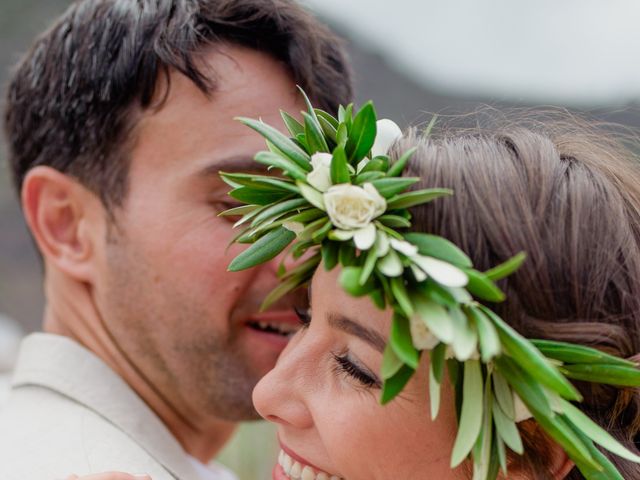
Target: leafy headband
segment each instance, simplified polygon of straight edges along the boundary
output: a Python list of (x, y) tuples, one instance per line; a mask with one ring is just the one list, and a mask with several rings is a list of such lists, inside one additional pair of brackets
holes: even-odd
[(391, 164), (387, 148), (402, 134), (391, 120), (378, 120), (371, 101), (355, 113), (352, 105), (339, 108), (338, 118), (312, 106), (303, 91), (308, 110), (302, 113), (302, 124), (284, 111), (282, 116), (291, 137), (260, 121), (244, 118), (238, 119), (265, 137), (268, 150), (257, 153), (255, 161), (282, 173), (282, 177), (232, 173), (220, 174), (233, 189), (229, 194), (246, 205), (222, 213), (242, 217), (235, 225), (245, 227), (233, 241), (252, 245), (232, 261), (230, 271), (243, 270), (271, 260), (288, 247), (293, 258), (300, 258), (307, 250), (313, 253), (290, 271), (280, 270), (281, 284), (264, 300), (264, 309), (287, 293), (308, 282), (321, 262), (326, 270), (341, 266), (340, 284), (352, 296), (368, 295), (377, 307), (393, 309), (391, 333), (383, 357), (381, 403), (388, 403), (401, 391), (416, 370), (422, 351), (429, 351), (431, 416), (435, 419), (439, 411), (440, 389), (446, 365), (456, 396), (458, 430), (451, 457), (452, 469), (470, 455), (473, 461), (473, 480), (495, 480), (500, 469), (507, 473), (506, 447), (521, 455), (524, 449), (516, 423), (532, 416), (552, 439), (556, 440), (588, 480), (624, 480), (613, 464), (601, 453), (596, 444), (625, 459), (640, 463), (640, 458), (625, 448), (573, 404), (583, 398), (568, 379), (628, 387), (640, 387), (640, 371), (637, 364), (574, 344), (524, 338), (487, 307), (477, 301), (500, 302), (506, 298), (495, 282), (513, 273), (526, 258), (522, 253), (483, 273), (474, 269), (468, 256), (448, 240), (434, 235), (409, 232), (412, 217), (408, 209), (454, 193), (446, 189), (408, 190), (421, 179), (401, 176), (414, 148)]

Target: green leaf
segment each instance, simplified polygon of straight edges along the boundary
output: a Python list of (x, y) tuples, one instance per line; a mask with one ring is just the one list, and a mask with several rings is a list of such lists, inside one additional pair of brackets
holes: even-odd
[(459, 361), (464, 361), (470, 358), (476, 350), (478, 338), (474, 327), (470, 323), (459, 307), (449, 308), (449, 314), (454, 332), (452, 347), (456, 357)]
[(287, 128), (291, 135), (294, 139), (298, 134), (304, 133), (304, 128), (302, 124), (297, 120), (286, 112), (280, 109), (281, 116)]
[(392, 377), (385, 380), (381, 395), (381, 404), (386, 404), (398, 395), (409, 381), (415, 370), (404, 364), (397, 373)]
[(369, 295), (371, 299), (375, 306), (381, 310), (385, 310), (386, 308), (386, 304), (384, 292), (380, 289), (376, 289), (369, 293)]
[(335, 129), (336, 131), (339, 125), (339, 122), (334, 116), (327, 112), (323, 110), (318, 108), (314, 108), (314, 110), (318, 119), (326, 121), (329, 125), (331, 125), (335, 132)]
[(483, 381), (481, 368), (479, 362), (475, 360), (465, 361), (464, 368), (463, 393), (463, 400), (461, 413), (457, 436), (453, 448), (451, 460), (451, 467), (455, 468), (467, 457), (474, 445), (480, 433), (482, 424), (483, 396)]
[(502, 410), (510, 419), (515, 420), (515, 409), (513, 393), (506, 380), (499, 371), (494, 371), (492, 375), (494, 391), (497, 402)]
[(637, 367), (633, 367), (605, 364), (581, 364), (577, 365), (564, 365), (559, 369), (568, 377), (577, 380), (585, 381), (593, 383), (598, 383), (623, 387), (640, 387), (640, 371)]
[(452, 342), (454, 338), (454, 333), (452, 321), (446, 309), (423, 295), (417, 294), (412, 296), (412, 300), (416, 313), (429, 329), (439, 340), (448, 344)]
[(459, 267), (471, 267), (472, 263), (469, 257), (453, 243), (443, 237), (421, 233), (409, 233), (404, 236), (406, 240), (414, 245), (418, 248), (420, 254), (436, 258), (447, 262)]
[(482, 273), (476, 270), (470, 268), (464, 270), (468, 277), (469, 281), (466, 287), (467, 290), (475, 296), (481, 299), (496, 303), (504, 301), (505, 295), (495, 284)]
[(297, 184), (303, 197), (307, 199), (313, 206), (321, 210), (326, 211), (326, 207), (325, 207), (322, 193), (321, 193), (314, 188), (303, 182), (298, 182)]
[(377, 218), (377, 221), (390, 228), (410, 228), (412, 224), (410, 221), (403, 217), (396, 215), (386, 214), (388, 215), (383, 215)]
[(274, 258), (288, 246), (296, 237), (294, 233), (282, 227), (280, 227), (268, 233), (235, 258), (229, 266), (229, 270), (234, 272), (244, 270), (266, 262)]
[(326, 212), (324, 212), (314, 207), (310, 207), (298, 213), (294, 214), (285, 218), (286, 221), (295, 222), (306, 224), (313, 221), (326, 216)]
[(634, 454), (617, 441), (611, 434), (598, 425), (589, 417), (571, 403), (561, 399), (561, 404), (563, 412), (567, 419), (592, 440), (607, 450), (621, 457), (636, 463), (640, 463), (640, 456)]
[(483, 273), (490, 280), (495, 282), (503, 278), (507, 277), (519, 269), (526, 259), (526, 254), (523, 252), (521, 252), (516, 255), (512, 257), (508, 260), (497, 266)]
[(488, 318), (484, 314), (481, 310), (472, 307), (464, 309), (468, 317), (475, 325), (478, 333), (482, 360), (486, 364), (493, 358), (501, 353), (501, 346), (499, 337), (496, 329)]
[(308, 271), (304, 272), (299, 275), (293, 276), (283, 281), (267, 295), (260, 307), (261, 311), (264, 311), (284, 296), (300, 287), (309, 281), (313, 274), (313, 269)]
[(531, 412), (536, 412), (547, 417), (553, 417), (554, 414), (548, 399), (538, 382), (527, 373), (520, 368), (513, 360), (503, 356), (496, 358), (495, 362), (498, 368), (498, 372), (504, 376), (512, 388), (525, 403)]
[(429, 385), (430, 407), (431, 419), (434, 420), (436, 419), (439, 412), (440, 404), (441, 383), (437, 381), (434, 370), (434, 366), (432, 362), (429, 369)]
[[(321, 243), (327, 236), (333, 227), (329, 219), (325, 219), (324, 225), (317, 229), (312, 233), (311, 238), (314, 243)], [(302, 234), (300, 238), (304, 238)]]
[(315, 119), (305, 112), (302, 113), (304, 119), (305, 135), (311, 153), (322, 152), (329, 152), (329, 148), (327, 144), (320, 126)]
[(343, 146), (339, 146), (334, 149), (330, 167), (331, 179), (332, 184), (336, 185), (350, 182), (350, 178), (347, 160)]
[(417, 369), (419, 358), (419, 353), (413, 345), (410, 331), (409, 322), (407, 318), (394, 312), (390, 337), (390, 344), (397, 356), (402, 359), (403, 362), (414, 370)]
[(291, 251), (291, 255), (294, 259), (298, 259), (305, 254), (308, 249), (316, 245), (311, 241), (300, 241), (295, 243)]
[(370, 183), (375, 180), (382, 179), (380, 178), (385, 178), (384, 172), (374, 171), (367, 171), (369, 172), (364, 172), (357, 175), (354, 183), (358, 185), (362, 185), (366, 183)]
[(362, 286), (359, 281), (362, 271), (362, 267), (349, 266), (342, 269), (339, 279), (339, 283), (346, 292), (355, 297), (359, 297), (367, 294), (376, 287), (372, 281), (367, 282)]
[(252, 213), (261, 208), (259, 205), (243, 205), (238, 207), (237, 207), (226, 210), (218, 214), (219, 217), (234, 216), (240, 216)]
[(347, 127), (345, 123), (341, 123), (338, 128), (336, 138), (336, 142), (338, 146), (346, 147), (346, 143), (348, 139), (348, 131)]
[(301, 168), (296, 164), (287, 158), (275, 153), (266, 151), (262, 151), (257, 153), (255, 157), (256, 162), (272, 167), (278, 168), (283, 171), (285, 175), (297, 180), (306, 180), (306, 171)]
[(420, 177), (403, 177), (399, 178), (381, 178), (370, 182), (377, 189), (381, 196), (388, 199), (404, 191), (411, 186), (420, 181)]
[(424, 204), (441, 197), (453, 195), (453, 191), (449, 189), (430, 188), (430, 189), (417, 190), (398, 195), (388, 201), (388, 210), (409, 208), (418, 205)]
[[(571, 460), (578, 464), (582, 464), (589, 469), (601, 470), (601, 468), (592, 456), (588, 447), (564, 420), (562, 416), (558, 415), (553, 417), (539, 416), (537, 416), (533, 410), (536, 420), (547, 434), (559, 444), (565, 451)], [(526, 405), (526, 399), (523, 400)]]
[(276, 190), (270, 191), (262, 190), (258, 190), (248, 187), (240, 187), (229, 192), (230, 196), (245, 203), (257, 205), (266, 205), (283, 200), (291, 195), (290, 193)]
[(608, 364), (626, 367), (637, 368), (637, 365), (631, 361), (607, 354), (597, 349), (575, 344), (569, 343), (546, 340), (537, 340), (535, 339), (530, 341), (546, 356), (560, 361), (565, 363), (586, 364)]
[(440, 388), (442, 381), (444, 370), (446, 347), (445, 343), (439, 343), (430, 353), (430, 400), (431, 416), (432, 420), (435, 420), (439, 412), (440, 400)]
[(377, 172), (382, 173), (386, 175), (386, 167), (388, 166), (388, 162), (387, 157), (382, 156), (378, 156), (371, 160), (364, 166), (360, 172), (360, 174), (370, 172)]
[(330, 271), (336, 266), (338, 262), (338, 258), (339, 244), (335, 242), (327, 241), (323, 243), (321, 248), (324, 267), (326, 271)]
[(443, 343), (440, 343), (430, 351), (430, 361), (434, 371), (435, 379), (441, 384), (444, 375), (445, 359), (447, 345)]
[(365, 261), (363, 265), (362, 272), (359, 280), (359, 284), (364, 285), (369, 279), (374, 270), (378, 257), (378, 249), (376, 244), (375, 244), (367, 251)]
[(277, 203), (265, 209), (253, 219), (251, 225), (254, 227), (269, 219), (276, 218), (280, 215), (282, 215), (308, 204), (305, 198), (296, 198)]
[(256, 131), (269, 141), (281, 152), (303, 170), (307, 171), (311, 171), (310, 156), (299, 147), (289, 138), (276, 129), (260, 121), (242, 117), (237, 117), (239, 121)]
[(356, 251), (355, 247), (352, 242), (342, 242), (339, 249), (338, 260), (339, 258), (339, 264), (344, 267), (355, 265), (357, 262)]
[[(498, 463), (497, 452), (493, 446), (493, 431), (494, 431), (492, 410), (493, 402), (491, 387), (490, 374), (485, 378), (484, 394), (483, 418), (481, 432), (474, 447), (473, 453), (474, 467), (473, 471), (474, 479), (479, 480), (495, 480), (497, 473), (497, 467)], [(494, 472), (493, 477), (488, 476), (491, 469), (492, 471), (492, 458), (493, 456)]]
[(497, 431), (508, 447), (515, 452), (522, 455), (524, 450), (520, 434), (513, 419), (507, 417), (500, 407), (497, 402), (494, 402), (492, 410)]
[(409, 297), (404, 283), (404, 279), (400, 276), (401, 277), (395, 277), (390, 279), (390, 284), (393, 295), (399, 306), (405, 315), (409, 318), (413, 316), (414, 312), (413, 306)]
[(349, 161), (353, 166), (361, 160), (369, 153), (374, 143), (377, 131), (376, 122), (376, 113), (372, 102), (367, 102), (356, 115), (353, 121), (346, 147), (346, 151), (349, 157)]
[(417, 149), (417, 147), (413, 147), (408, 150), (402, 154), (400, 158), (392, 164), (387, 173), (388, 177), (396, 177), (400, 176), (403, 172), (406, 165)]
[(580, 401), (582, 397), (571, 383), (534, 347), (532, 343), (518, 333), (488, 308), (480, 306), (482, 310), (489, 318), (493, 323), (497, 330), (504, 349), (518, 364), (522, 368), (542, 384), (566, 398), (573, 400)]
[(256, 189), (269, 190), (285, 190), (294, 193), (299, 193), (299, 191), (295, 185), (290, 181), (263, 175), (237, 173), (219, 172), (220, 175), (226, 183), (235, 188), (241, 186), (248, 186)]
[(292, 277), (297, 276), (301, 276), (307, 273), (311, 270), (315, 271), (320, 262), (321, 258), (321, 254), (318, 252), (303, 262), (298, 264), (290, 270), (280, 275), (279, 276), (280, 280), (285, 280)]
[(506, 450), (504, 442), (499, 436), (496, 431), (495, 443), (498, 455), (499, 461), (500, 466), (506, 478), (508, 473), (506, 455)]
[(319, 243), (314, 240), (312, 242), (313, 236), (315, 235), (324, 228), (325, 228), (327, 232), (331, 229), (331, 225), (327, 226), (328, 223), (330, 223), (329, 219), (325, 217), (322, 217), (314, 221), (305, 225), (303, 231), (297, 235), (299, 240), (306, 242)]
[(599, 449), (595, 447), (594, 443), (587, 437), (574, 425), (564, 417), (562, 418), (568, 426), (581, 440), (587, 448), (597, 464), (599, 465), (600, 469), (596, 469), (578, 462), (576, 465), (587, 480), (625, 480), (615, 466)]
[(392, 347), (388, 343), (384, 350), (383, 354), (381, 372), (381, 377), (386, 380), (394, 376), (401, 368), (404, 364), (400, 358), (396, 355)]

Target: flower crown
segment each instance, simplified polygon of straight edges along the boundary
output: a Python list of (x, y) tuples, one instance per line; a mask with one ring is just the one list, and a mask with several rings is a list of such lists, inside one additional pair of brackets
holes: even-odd
[(640, 463), (640, 458), (625, 448), (573, 404), (583, 399), (569, 379), (627, 387), (640, 387), (640, 372), (636, 364), (581, 345), (525, 338), (479, 301), (500, 302), (506, 298), (495, 282), (513, 273), (526, 258), (522, 253), (483, 273), (473, 268), (470, 258), (451, 242), (439, 236), (410, 232), (411, 215), (408, 209), (454, 193), (447, 189), (408, 190), (421, 179), (401, 176), (415, 149), (408, 150), (392, 164), (387, 150), (402, 134), (397, 125), (388, 119), (377, 120), (374, 106), (370, 101), (355, 113), (352, 104), (339, 108), (338, 118), (312, 106), (303, 91), (308, 110), (302, 113), (303, 123), (281, 112), (290, 137), (261, 121), (244, 118), (238, 119), (265, 137), (268, 150), (257, 153), (255, 161), (282, 172), (282, 178), (251, 174), (221, 173), (222, 178), (234, 189), (229, 194), (246, 205), (226, 211), (221, 215), (242, 216), (235, 226), (245, 227), (233, 241), (252, 244), (228, 267), (232, 271), (243, 270), (271, 260), (287, 248), (295, 259), (309, 251), (314, 253), (290, 271), (278, 270), (282, 283), (265, 298), (264, 309), (289, 292), (308, 282), (321, 262), (326, 270), (341, 266), (340, 284), (351, 296), (369, 296), (377, 307), (393, 309), (391, 333), (383, 355), (381, 403), (387, 403), (400, 393), (417, 368), (423, 351), (430, 355), (429, 380), (432, 419), (437, 417), (445, 365), (455, 390), (458, 430), (451, 457), (452, 469), (471, 455), (474, 480), (495, 480), (500, 469), (507, 473), (506, 447), (521, 455), (524, 448), (516, 423), (531, 417), (559, 444), (588, 480), (624, 479), (596, 444), (623, 458)]

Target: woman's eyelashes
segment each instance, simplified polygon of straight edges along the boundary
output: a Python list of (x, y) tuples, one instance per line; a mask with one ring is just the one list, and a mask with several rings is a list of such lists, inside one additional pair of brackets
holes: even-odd
[(341, 374), (345, 374), (354, 379), (364, 387), (369, 388), (382, 388), (382, 383), (378, 378), (365, 367), (358, 364), (349, 358), (348, 354), (332, 354), (333, 357), (336, 363), (336, 371)]

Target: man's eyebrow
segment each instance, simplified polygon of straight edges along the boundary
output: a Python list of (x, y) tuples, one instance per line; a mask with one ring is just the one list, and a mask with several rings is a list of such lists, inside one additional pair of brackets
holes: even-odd
[(333, 327), (360, 338), (371, 345), (374, 348), (380, 352), (383, 353), (386, 343), (384, 338), (380, 334), (375, 331), (365, 327), (359, 323), (340, 314), (334, 313), (330, 313), (328, 316), (328, 324)]
[(246, 156), (233, 156), (231, 157), (227, 157), (212, 162), (197, 172), (196, 175), (201, 177), (218, 176), (219, 172), (238, 173), (246, 172), (249, 173), (262, 172), (266, 171), (266, 167), (255, 161), (252, 157)]

